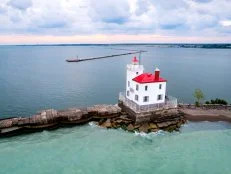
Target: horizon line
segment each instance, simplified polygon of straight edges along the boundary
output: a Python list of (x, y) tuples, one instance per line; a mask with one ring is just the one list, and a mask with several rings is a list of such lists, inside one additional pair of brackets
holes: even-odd
[(157, 43), (139, 42), (135, 42), (133, 43), (52, 43), (30, 44), (0, 44), (0, 46), (47, 46), (58, 45), (62, 46), (67, 45), (179, 45), (183, 44), (188, 45), (220, 45), (231, 45), (231, 41), (229, 44), (228, 42), (226, 43), (219, 42), (215, 43), (211, 42), (203, 42), (205, 43), (200, 42), (194, 43), (195, 42), (189, 43), (190, 42), (174, 43), (169, 42), (164, 43), (160, 43), (156, 42)]

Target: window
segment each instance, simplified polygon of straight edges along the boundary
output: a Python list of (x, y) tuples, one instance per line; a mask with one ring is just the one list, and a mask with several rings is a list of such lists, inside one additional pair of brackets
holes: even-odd
[(162, 89), (162, 84), (159, 84), (159, 89)]
[(130, 94), (128, 90), (127, 92), (127, 96), (131, 95)]
[(128, 87), (130, 87), (130, 81), (128, 81)]
[(138, 101), (138, 95), (135, 95), (135, 100)]
[(162, 95), (158, 95), (157, 98), (157, 100), (162, 100)]
[(140, 73), (136, 72), (137, 75)]
[(148, 96), (144, 96), (143, 101), (144, 102), (148, 102), (149, 101), (149, 97)]
[(148, 86), (146, 84), (145, 89), (146, 92), (148, 90)]
[(136, 85), (136, 89), (138, 92), (139, 88), (139, 85), (137, 83)]

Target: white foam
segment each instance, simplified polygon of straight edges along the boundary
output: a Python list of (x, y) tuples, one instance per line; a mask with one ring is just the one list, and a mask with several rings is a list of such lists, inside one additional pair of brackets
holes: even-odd
[(139, 132), (135, 131), (135, 136), (139, 136), (144, 137), (149, 139), (153, 137), (153, 136), (164, 135), (166, 134), (166, 131), (160, 130), (156, 132), (147, 133), (141, 132)]
[(92, 127), (100, 127), (95, 123), (97, 122), (92, 122), (94, 121), (87, 123)]

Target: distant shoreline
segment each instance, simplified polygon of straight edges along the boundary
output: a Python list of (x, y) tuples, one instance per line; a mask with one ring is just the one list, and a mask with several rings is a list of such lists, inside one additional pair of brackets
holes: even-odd
[(231, 43), (206, 43), (202, 44), (196, 43), (197, 44), (189, 43), (115, 43), (113, 44), (25, 44), (7, 45), (0, 45), (1, 46), (139, 46), (137, 45), (143, 46), (152, 47), (169, 48), (195, 48), (214, 49), (231, 49)]

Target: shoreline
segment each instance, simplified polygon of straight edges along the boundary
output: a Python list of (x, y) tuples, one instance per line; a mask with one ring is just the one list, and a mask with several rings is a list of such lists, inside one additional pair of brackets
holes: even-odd
[(98, 126), (109, 129), (116, 129), (121, 128), (124, 130), (131, 132), (143, 132), (145, 133), (156, 132), (160, 130), (164, 130), (170, 132), (174, 131), (178, 131), (182, 125), (189, 121), (195, 122), (208, 121), (214, 122), (219, 121), (223, 121), (231, 123), (231, 106), (223, 106), (219, 105), (196, 107), (193, 105), (180, 105), (176, 108), (160, 110), (158, 110), (152, 113), (148, 121), (142, 122), (136, 122), (123, 108), (116, 105), (94, 105), (94, 106), (83, 108), (71, 108), (64, 110), (58, 110), (51, 109), (40, 111), (38, 114), (27, 117), (13, 117), (4, 119), (0, 119), (0, 137), (7, 137), (24, 134), (42, 131), (45, 130), (52, 130), (57, 129), (61, 127), (71, 127), (88, 123), (94, 121)]

